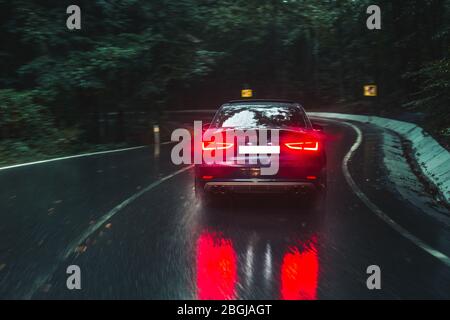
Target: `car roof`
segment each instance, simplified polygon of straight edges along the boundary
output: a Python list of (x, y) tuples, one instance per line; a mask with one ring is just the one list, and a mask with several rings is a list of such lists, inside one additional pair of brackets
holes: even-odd
[(232, 100), (222, 105), (218, 110), (213, 118), (213, 121), (222, 112), (224, 108), (230, 108), (230, 107), (248, 104), (252, 104), (259, 103), (270, 105), (270, 103), (277, 103), (284, 104), (287, 106), (296, 108), (300, 109), (307, 123), (307, 125), (311, 126), (310, 121), (303, 107), (300, 103), (291, 100), (279, 99), (244, 99), (246, 100), (240, 99), (242, 100)]
[(244, 100), (232, 100), (228, 102), (228, 104), (232, 104), (251, 103), (278, 103), (295, 104), (296, 102), (291, 100), (279, 99), (246, 99)]

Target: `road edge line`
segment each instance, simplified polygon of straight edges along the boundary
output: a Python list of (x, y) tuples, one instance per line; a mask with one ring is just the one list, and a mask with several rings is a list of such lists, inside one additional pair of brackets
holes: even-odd
[(436, 187), (443, 202), (450, 205), (450, 152), (445, 148), (419, 125), (413, 123), (387, 118), (375, 116), (324, 112), (308, 112), (309, 115), (324, 118), (337, 119), (349, 121), (353, 121), (372, 124), (381, 128), (390, 130), (395, 132), (411, 143), (412, 148), (411, 153), (412, 157), (420, 170), (423, 177)]
[(361, 145), (363, 137), (362, 131), (355, 125), (351, 123), (343, 121), (338, 121), (352, 128), (357, 134), (357, 139), (343, 159), (342, 166), (342, 170), (345, 178), (351, 189), (366, 206), (382, 220), (405, 238), (411, 241), (418, 247), (439, 260), (448, 267), (450, 267), (450, 257), (439, 251), (433, 248), (401, 226), (392, 219), (386, 214), (366, 196), (362, 190), (358, 186), (353, 179), (348, 168), (348, 163), (356, 151)]
[(45, 163), (58, 161), (77, 158), (92, 156), (104, 154), (121, 152), (135, 150), (145, 148), (149, 146), (143, 145), (141, 146), (131, 147), (129, 148), (117, 149), (88, 153), (69, 156), (55, 158), (30, 162), (2, 167), (0, 167), (0, 171), (10, 169), (27, 166)]
[(140, 197), (147, 192), (160, 185), (164, 182), (180, 174), (189, 170), (195, 166), (193, 165), (189, 165), (153, 182), (146, 187), (120, 203), (98, 219), (96, 223), (88, 227), (78, 238), (68, 245), (61, 255), (59, 255), (55, 264), (47, 274), (38, 278), (28, 293), (22, 299), (31, 299), (36, 292), (53, 276), (60, 264), (66, 260), (70, 255), (74, 253), (76, 248), (101, 227), (110, 219), (121, 210)]

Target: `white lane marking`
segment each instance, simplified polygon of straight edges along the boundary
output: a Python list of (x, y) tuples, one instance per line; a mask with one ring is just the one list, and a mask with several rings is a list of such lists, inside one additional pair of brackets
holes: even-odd
[(161, 142), (160, 145), (165, 145), (172, 144), (177, 142), (179, 141), (167, 141), (165, 142)]
[(98, 219), (96, 223), (90, 226), (74, 241), (67, 247), (63, 254), (59, 255), (55, 264), (47, 274), (41, 276), (36, 280), (31, 289), (23, 298), (26, 299), (31, 299), (36, 292), (38, 290), (44, 285), (57, 270), (60, 264), (70, 257), (81, 244), (101, 227), (110, 219), (121, 210), (150, 190), (160, 185), (164, 182), (194, 167), (194, 165), (190, 165), (172, 173), (152, 183), (143, 189), (133, 195), (116, 206), (107, 213)]
[(0, 167), (0, 170), (5, 170), (20, 167), (33, 165), (51, 162), (69, 159), (85, 157), (103, 154), (113, 153), (127, 151), (145, 148), (148, 146), (136, 146), (138, 147), (133, 147), (121, 149), (110, 150), (106, 151), (102, 151), (90, 153), (76, 155), (63, 157), (56, 158), (44, 160), (19, 164), (4, 167)]
[(412, 234), (394, 221), (367, 197), (357, 185), (350, 174), (348, 167), (348, 162), (356, 151), (360, 146), (362, 142), (362, 137), (363, 135), (360, 129), (356, 126), (348, 122), (340, 122), (354, 129), (357, 134), (357, 139), (349, 151), (343, 159), (342, 168), (345, 179), (353, 191), (364, 204), (382, 220), (404, 237), (412, 242), (417, 246), (434, 257), (438, 259), (446, 265), (450, 267), (450, 258), (443, 253), (433, 248)]
[(239, 146), (239, 154), (279, 154), (280, 152), (280, 146)]
[[(121, 152), (135, 150), (145, 148), (151, 146), (143, 145), (144, 146), (130, 147), (131, 148), (118, 149), (89, 153), (70, 156), (55, 158), (44, 160), (13, 165), (4, 167), (0, 167), (0, 170), (5, 170), (20, 167), (33, 165), (57, 161), (78, 158), (92, 156), (104, 154)], [(160, 145), (166, 145), (171, 144), (176, 142), (173, 141), (168, 141), (160, 143)]]
[(97, 222), (89, 227), (74, 243), (66, 252), (66, 258), (73, 253), (77, 246), (81, 244), (90, 236), (94, 233), (107, 221), (118, 212), (140, 197), (147, 192), (163, 183), (168, 180), (179, 174), (191, 169), (195, 165), (190, 165), (168, 175), (152, 183), (143, 189), (133, 195), (115, 207), (106, 214), (101, 217)]

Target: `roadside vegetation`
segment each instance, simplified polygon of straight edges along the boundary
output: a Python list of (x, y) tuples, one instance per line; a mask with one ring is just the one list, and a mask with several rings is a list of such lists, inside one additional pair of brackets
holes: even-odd
[[(82, 9), (82, 29), (70, 31), (66, 28), (66, 8), (73, 2), (57, 0), (0, 0), (0, 150), (0, 164), (27, 161), (68, 154), (147, 142), (145, 129), (158, 120), (164, 110), (171, 109), (215, 107), (224, 101), (239, 97), (240, 90), (247, 86), (254, 90), (256, 97), (288, 98), (302, 101), (308, 109), (329, 109), (387, 116), (399, 116), (410, 113), (419, 115), (418, 121), (448, 147), (450, 134), (449, 89), (450, 0), (376, 1), (382, 11), (382, 30), (366, 29), (366, 9), (373, 1), (241, 0), (190, 0), (170, 1), (120, 0), (101, 1), (81, 0), (76, 3)], [(376, 83), (379, 88), (379, 97), (372, 99), (362, 98), (362, 85)], [(140, 114), (139, 119), (128, 114)]]

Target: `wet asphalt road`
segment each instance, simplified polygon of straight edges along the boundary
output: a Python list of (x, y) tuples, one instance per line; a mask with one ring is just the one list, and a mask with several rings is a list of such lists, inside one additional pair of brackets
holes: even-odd
[[(329, 186), (326, 212), (322, 217), (303, 210), (301, 200), (294, 201), (277, 196), (225, 198), (215, 208), (205, 209), (195, 200), (192, 170), (187, 170), (161, 181), (181, 168), (170, 163), (171, 145), (162, 145), (158, 153), (153, 147), (130, 151), (52, 162), (0, 171), (0, 298), (68, 299), (373, 299), (450, 298), (450, 268), (387, 225), (359, 200), (343, 177), (342, 160), (355, 141), (356, 133), (349, 127), (333, 122), (326, 122)], [(359, 125), (364, 135), (363, 143), (350, 163), (350, 173), (363, 192), (395, 221), (429, 245), (448, 256), (450, 252), (449, 227), (413, 205), (395, 191), (382, 163), (381, 133), (372, 127)], [(74, 264), (81, 267), (82, 290), (69, 291), (66, 287), (66, 267)], [(381, 268), (382, 290), (367, 290), (367, 266), (374, 264)], [(117, 208), (122, 202), (137, 194), (125, 206)]]

